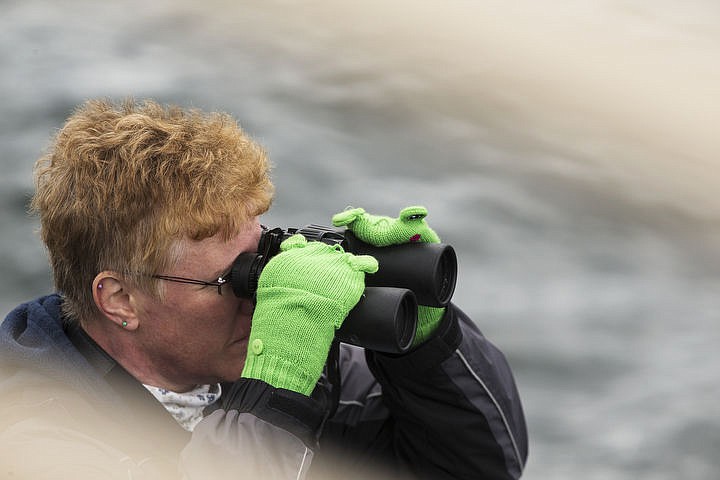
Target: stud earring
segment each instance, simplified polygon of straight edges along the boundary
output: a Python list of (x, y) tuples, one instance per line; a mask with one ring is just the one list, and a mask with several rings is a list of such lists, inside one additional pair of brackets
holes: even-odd
[(97, 288), (100, 289), (104, 288), (103, 287), (103, 286), (102, 284), (98, 284)]
[(123, 321), (122, 323), (122, 327), (124, 328), (127, 327), (128, 323), (127, 321)]

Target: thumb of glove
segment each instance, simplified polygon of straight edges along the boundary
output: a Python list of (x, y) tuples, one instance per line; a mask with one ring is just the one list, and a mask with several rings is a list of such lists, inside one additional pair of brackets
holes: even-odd
[(361, 271), (367, 273), (376, 273), (379, 268), (379, 264), (377, 260), (373, 257), (369, 255), (354, 255), (348, 252), (347, 256), (348, 262), (353, 269), (357, 271)]

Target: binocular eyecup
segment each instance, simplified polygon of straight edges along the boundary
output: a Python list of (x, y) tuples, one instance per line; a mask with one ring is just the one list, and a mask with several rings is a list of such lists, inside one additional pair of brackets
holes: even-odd
[(457, 259), (453, 248), (448, 244), (412, 243), (383, 247), (376, 247), (361, 241), (350, 231), (318, 225), (309, 225), (300, 229), (286, 229), (276, 228), (264, 231), (260, 240), (257, 253), (242, 253), (234, 261), (229, 278), (234, 294), (239, 297), (254, 298), (262, 269), (272, 257), (279, 253), (282, 241), (297, 233), (304, 235), (308, 241), (319, 241), (329, 244), (340, 244), (345, 251), (358, 255), (370, 255), (378, 259), (379, 271), (365, 276), (366, 288), (360, 300), (351, 311), (336, 334), (337, 340), (380, 352), (398, 354), (409, 350), (414, 339), (417, 322), (417, 306), (422, 305), (434, 307), (444, 307), (450, 302), (455, 288), (457, 273)]

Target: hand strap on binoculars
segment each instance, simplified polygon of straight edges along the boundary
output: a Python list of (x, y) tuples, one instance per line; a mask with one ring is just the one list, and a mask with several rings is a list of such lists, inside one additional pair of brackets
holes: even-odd
[(335, 339), (331, 344), (326, 365), (327, 367), (327, 377), (331, 387), (330, 409), (327, 415), (327, 419), (332, 418), (335, 414), (339, 406), (341, 386), (341, 377), (339, 367), (339, 340)]

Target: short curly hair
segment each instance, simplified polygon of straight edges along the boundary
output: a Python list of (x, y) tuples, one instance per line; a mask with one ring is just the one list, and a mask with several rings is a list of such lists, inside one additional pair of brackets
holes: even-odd
[(57, 134), (48, 152), (37, 161), (35, 168), (35, 191), (30, 209), (40, 216), (41, 236), (48, 250), (56, 287), (65, 296), (64, 313), (70, 321), (86, 321), (98, 313), (92, 295), (92, 281), (103, 270), (117, 271), (151, 295), (161, 296), (160, 288), (150, 275), (162, 272), (176, 260), (172, 248), (183, 238), (198, 240), (219, 234), (227, 240), (239, 232), (248, 221), (269, 209), (273, 195), (273, 186), (269, 177), (270, 166), (265, 150), (248, 136), (229, 114), (161, 105), (151, 100), (140, 102), (128, 99), (116, 104), (108, 100), (91, 100), (78, 107)]

